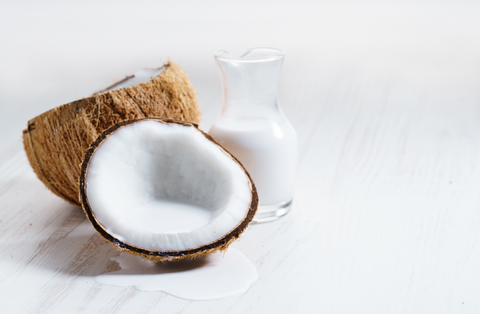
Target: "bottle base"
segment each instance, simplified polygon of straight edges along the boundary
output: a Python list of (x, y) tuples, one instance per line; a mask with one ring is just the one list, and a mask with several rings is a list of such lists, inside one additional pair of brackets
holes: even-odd
[(262, 223), (274, 221), (284, 216), (290, 212), (292, 205), (292, 200), (280, 203), (280, 204), (259, 206), (257, 213), (254, 218), (252, 222), (258, 223)]

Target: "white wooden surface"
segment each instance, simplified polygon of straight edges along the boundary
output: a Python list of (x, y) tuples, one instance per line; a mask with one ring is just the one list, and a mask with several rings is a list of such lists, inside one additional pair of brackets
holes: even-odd
[[(480, 4), (473, 2), (336, 2), (308, 3), (271, 2), (230, 4), (224, 2), (196, 3), (75, 3), (54, 2), (1, 2), (0, 18), (0, 289), (1, 313), (436, 313), (480, 313), (480, 19)], [(280, 102), (299, 135), (299, 160), (294, 212), (278, 222), (253, 226), (235, 246), (258, 267), (259, 279), (246, 294), (216, 301), (190, 302), (159, 293), (138, 292), (134, 289), (96, 285), (92, 277), (119, 267), (109, 259), (118, 254), (110, 245), (102, 242), (79, 209), (67, 204), (47, 190), (31, 171), (19, 140), (27, 120), (41, 112), (89, 93), (141, 67), (153, 66), (170, 57), (186, 68), (196, 86), (203, 114), (202, 128), (208, 129), (219, 110), (221, 91), (211, 53), (220, 48), (239, 53), (251, 47), (265, 45), (283, 48), (287, 55), (281, 83)]]

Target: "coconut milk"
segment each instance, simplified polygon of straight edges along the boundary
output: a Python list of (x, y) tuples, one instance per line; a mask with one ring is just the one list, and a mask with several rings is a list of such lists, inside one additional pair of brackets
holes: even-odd
[(160, 291), (182, 299), (195, 300), (210, 300), (228, 297), (245, 292), (257, 278), (256, 268), (240, 251), (230, 247), (226, 253), (217, 252), (206, 257), (176, 262), (153, 264), (140, 258), (124, 253), (111, 259), (117, 261), (122, 269), (95, 277), (95, 281), (100, 284), (127, 287), (132, 286), (141, 291)]
[(282, 119), (276, 119), (274, 111), (269, 117), (268, 110), (264, 109), (262, 115), (258, 115), (258, 109), (254, 108), (257, 115), (253, 117), (248, 117), (243, 114), (235, 115), (233, 109), (227, 117), (219, 117), (215, 122), (209, 132), (217, 141), (239, 159), (251, 176), (255, 184), (259, 194), (260, 205), (265, 206), (288, 202), (293, 199), (295, 174), (296, 170), (296, 154), (297, 140), (295, 131), (287, 121)]
[(283, 113), (277, 100), (278, 82), (284, 57), (283, 52), (278, 49), (262, 47), (249, 50), (239, 57), (232, 57), (227, 51), (221, 50), (214, 54), (215, 61), (219, 67), (223, 90), (223, 98), (221, 110), (209, 133), (235, 156), (239, 159), (251, 176), (257, 188), (259, 196), (259, 208), (254, 220), (258, 222), (264, 222), (276, 220), (289, 212), (294, 192), (294, 181), (295, 177), (297, 141), (295, 131)]

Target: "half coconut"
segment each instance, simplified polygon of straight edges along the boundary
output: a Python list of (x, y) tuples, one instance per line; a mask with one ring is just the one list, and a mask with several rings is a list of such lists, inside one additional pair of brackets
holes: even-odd
[(91, 96), (57, 107), (30, 120), (27, 129), (23, 131), (23, 140), (28, 159), (34, 171), (40, 180), (54, 193), (70, 203), (78, 205), (80, 166), (86, 151), (101, 133), (118, 122), (133, 119), (154, 117), (159, 118), (168, 118), (198, 123), (201, 118), (195, 91), (186, 72), (173, 62), (168, 62), (162, 68), (142, 70), (110, 87)]
[(196, 124), (176, 120), (147, 118), (120, 122), (102, 133), (86, 152), (80, 174), (80, 198), (84, 211), (96, 230), (120, 251), (140, 256), (151, 261), (172, 261), (206, 255), (226, 248), (239, 237), (253, 219), (258, 206), (258, 196), (255, 186), (248, 173), (239, 161), (212, 138), (200, 130)]

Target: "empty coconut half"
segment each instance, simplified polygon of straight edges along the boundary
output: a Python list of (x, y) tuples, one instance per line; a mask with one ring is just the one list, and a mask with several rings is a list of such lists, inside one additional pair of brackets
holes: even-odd
[(28, 159), (38, 178), (54, 193), (72, 204), (80, 205), (78, 198), (79, 193), (78, 184), (80, 173), (80, 164), (87, 149), (101, 133), (116, 123), (127, 120), (149, 117), (169, 118), (196, 123), (201, 119), (195, 91), (186, 74), (180, 67), (172, 62), (168, 62), (162, 68), (142, 70), (110, 87), (91, 96), (57, 107), (30, 120), (27, 129), (23, 131), (23, 140)]
[(153, 261), (171, 261), (200, 256), (226, 249), (248, 226), (255, 214), (258, 206), (258, 197), (256, 189), (248, 173), (238, 160), (194, 124), (170, 119), (137, 119), (118, 123), (101, 134), (87, 151), (81, 168), (80, 183), (80, 196), (83, 209), (96, 230), (120, 251), (140, 256)]

